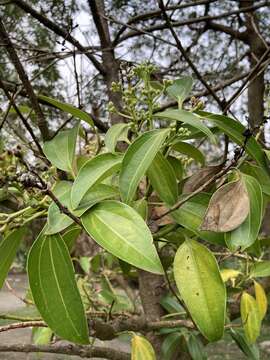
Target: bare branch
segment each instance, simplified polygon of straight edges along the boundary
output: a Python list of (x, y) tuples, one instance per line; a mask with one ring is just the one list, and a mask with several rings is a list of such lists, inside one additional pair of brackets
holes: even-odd
[(21, 81), (28, 95), (38, 120), (38, 126), (40, 130), (43, 139), (48, 141), (49, 137), (49, 130), (46, 121), (39, 105), (38, 101), (31, 84), (27, 75), (15, 50), (1, 19), (0, 20), (0, 38), (4, 45), (14, 66), (17, 71)]
[(62, 28), (53, 21), (49, 19), (43, 14), (42, 14), (37, 11), (24, 1), (22, 0), (13, 0), (13, 4), (14, 3), (24, 11), (32, 16), (41, 23), (47, 28), (54, 32), (56, 34), (62, 37), (67, 41), (73, 45), (80, 51), (87, 56), (87, 57), (92, 63), (99, 72), (104, 75), (104, 70), (102, 66), (92, 54), (87, 51), (85, 47), (68, 32), (64, 29)]
[(16, 344), (12, 345), (4, 345), (0, 344), (0, 352), (9, 352), (32, 353), (51, 353), (53, 354), (76, 355), (82, 358), (105, 358), (111, 360), (130, 360), (130, 354), (117, 350), (110, 348), (90, 346), (82, 346), (70, 344), (64, 345), (34, 345), (30, 344), (20, 345)]
[(158, 3), (164, 17), (166, 24), (170, 31), (176, 43), (177, 47), (186, 61), (194, 72), (200, 81), (205, 87), (216, 101), (222, 110), (223, 110), (224, 106), (224, 102), (219, 99), (219, 98), (209, 85), (204, 79), (195, 65), (188, 55), (183, 47), (181, 42), (179, 38), (174, 30), (172, 26), (172, 24), (166, 12), (164, 4), (162, 0), (158, 0)]
[[(244, 8), (234, 10), (224, 13), (216, 15), (210, 16), (204, 16), (187, 19), (183, 21), (176, 21), (172, 22), (172, 27), (178, 27), (195, 24), (203, 22), (210, 22), (214, 20), (221, 19), (234, 15), (247, 12), (253, 11), (263, 7), (266, 7), (270, 5), (270, 1), (264, 1), (252, 6), (242, 7)], [(142, 33), (138, 30), (133, 30), (118, 38), (116, 35), (117, 43), (118, 44), (128, 39), (139, 35)], [(149, 33), (160, 30), (163, 30), (167, 28), (167, 24), (160, 24), (141, 29)], [(236, 32), (229, 34), (232, 36), (237, 36), (237, 39), (240, 39), (244, 41), (246, 38), (246, 34), (239, 31), (237, 34)], [(116, 40), (112, 43), (116, 44)], [(165, 9), (166, 12), (166, 6)], [(129, 22), (126, 23), (129, 24)]]

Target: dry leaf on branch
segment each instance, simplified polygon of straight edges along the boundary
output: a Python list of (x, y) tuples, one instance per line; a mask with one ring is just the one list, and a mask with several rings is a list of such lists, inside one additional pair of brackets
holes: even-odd
[(233, 230), (240, 226), (245, 220), (249, 213), (249, 199), (247, 191), (244, 183), (241, 179), (231, 182), (222, 186), (215, 192), (211, 198), (205, 215), (200, 230), (212, 231), (217, 232), (228, 232)]
[(209, 180), (216, 174), (221, 170), (223, 165), (216, 165), (214, 166), (208, 166), (203, 168), (199, 170), (188, 179), (185, 183), (183, 187), (183, 193), (190, 193), (195, 191), (201, 186)]

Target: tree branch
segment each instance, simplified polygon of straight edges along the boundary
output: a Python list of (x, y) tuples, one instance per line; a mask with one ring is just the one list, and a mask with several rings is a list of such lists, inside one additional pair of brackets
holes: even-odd
[(64, 345), (35, 345), (29, 344), (21, 345), (17, 344), (11, 345), (4, 345), (0, 344), (0, 352), (10, 352), (33, 353), (43, 353), (62, 354), (71, 356), (76, 355), (82, 358), (105, 358), (111, 360), (130, 360), (130, 354), (117, 350), (110, 348), (90, 346), (82, 346), (70, 344)]
[(12, 2), (16, 4), (16, 5), (27, 13), (29, 14), (37, 20), (47, 28), (54, 32), (56, 34), (62, 37), (67, 41), (73, 45), (80, 51), (87, 56), (87, 57), (101, 74), (104, 75), (104, 71), (103, 67), (96, 59), (93, 55), (86, 51), (86, 48), (67, 31), (66, 30), (62, 28), (53, 21), (49, 19), (44, 15), (40, 13), (33, 8), (23, 0), (13, 0)]
[(158, 0), (158, 3), (164, 17), (166, 24), (170, 31), (176, 43), (177, 47), (188, 64), (194, 72), (199, 80), (201, 82), (216, 101), (222, 110), (224, 109), (224, 102), (219, 99), (219, 98), (209, 85), (204, 79), (201, 75), (197, 68), (186, 52), (182, 45), (182, 44), (174, 29), (170, 20), (166, 12), (166, 10), (164, 4), (162, 0)]
[[(252, 6), (245, 7), (220, 14), (211, 16), (204, 16), (187, 19), (182, 21), (178, 21), (172, 22), (172, 27), (178, 27), (195, 24), (202, 22), (208, 22), (213, 20), (222, 19), (230, 16), (235, 15), (242, 13), (253, 11), (260, 8), (265, 7), (270, 5), (270, 1), (264, 1)], [(140, 35), (142, 33), (138, 30), (133, 30), (118, 38), (117, 35), (115, 39), (118, 39), (117, 44), (121, 43), (127, 39)], [(163, 30), (167, 28), (167, 24), (160, 24), (141, 29), (149, 33), (160, 30)], [(242, 36), (245, 37), (245, 33), (238, 32), (233, 35), (236, 35), (239, 40)], [(114, 40), (113, 44), (115, 45), (116, 41)], [(165, 9), (166, 12), (166, 6)], [(129, 22), (126, 23), (129, 24)]]
[[(107, 124), (103, 122), (99, 119), (92, 113), (89, 113), (89, 114), (93, 120), (93, 121), (95, 125), (100, 131), (106, 133), (109, 128)], [(2, 80), (2, 83), (7, 90), (11, 92), (15, 92), (16, 91), (16, 87), (17, 85), (7, 81)], [(42, 99), (40, 95), (37, 95), (38, 102), (43, 105), (44, 105), (57, 109), (55, 106), (43, 99)], [(23, 90), (22, 90), (17, 94), (23, 97), (28, 97), (26, 92)]]
[(18, 56), (8, 35), (6, 31), (1, 18), (0, 19), (0, 38), (3, 43), (16, 70), (28, 95), (31, 102), (33, 108), (37, 116), (38, 124), (43, 140), (49, 140), (49, 130), (46, 121), (39, 105), (38, 101), (31, 84), (25, 71)]
[(24, 116), (23, 116), (21, 112), (15, 103), (13, 98), (9, 93), (4, 82), (3, 82), (0, 77), (0, 86), (3, 90), (10, 103), (13, 107), (29, 133), (32, 139), (36, 145), (40, 154), (44, 160), (48, 163), (48, 161), (46, 158), (42, 148), (39, 142), (34, 133), (32, 128), (28, 123)]

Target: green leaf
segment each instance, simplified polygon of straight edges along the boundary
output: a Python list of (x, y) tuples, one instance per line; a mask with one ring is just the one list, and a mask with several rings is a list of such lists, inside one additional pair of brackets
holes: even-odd
[(168, 335), (167, 335), (162, 344), (161, 351), (161, 359), (166, 360), (172, 360), (175, 355), (177, 354), (177, 350), (180, 350), (181, 340), (181, 334), (178, 332), (174, 332)]
[(165, 120), (169, 120), (180, 121), (184, 123), (184, 124), (188, 124), (199, 130), (207, 136), (212, 141), (210, 142), (216, 143), (216, 141), (215, 137), (208, 127), (202, 123), (201, 118), (195, 114), (185, 110), (175, 109), (169, 109), (159, 113), (154, 114), (156, 115), (154, 116)]
[(47, 324), (58, 336), (75, 343), (84, 344), (88, 344), (89, 342), (87, 323), (81, 298), (76, 284), (72, 262), (69, 255), (68, 250), (63, 240), (59, 234), (50, 236), (45, 236), (41, 234), (34, 243), (29, 253), (27, 267), (30, 286), (34, 301), (42, 317)]
[(63, 239), (69, 251), (70, 252), (71, 252), (78, 237), (82, 229), (77, 225), (75, 225), (68, 229), (62, 236)]
[(97, 243), (115, 256), (137, 267), (150, 272), (161, 274), (164, 272), (154, 245), (152, 235), (149, 229), (139, 214), (132, 208), (125, 204), (115, 201), (104, 201), (95, 206), (82, 216), (81, 220), (85, 229)]
[(189, 311), (193, 320), (202, 334), (210, 341), (216, 341), (222, 338), (224, 329), (226, 305), (226, 289), (222, 280), (216, 260), (210, 251), (204, 246), (193, 240), (186, 240), (179, 248), (176, 254), (174, 262), (174, 275), (179, 292)]
[[(201, 224), (209, 202), (211, 195), (206, 193), (200, 193), (192, 198), (175, 211), (170, 214), (176, 222), (187, 229), (191, 230), (193, 232), (202, 239), (214, 244), (225, 245), (223, 233), (216, 233), (208, 231), (203, 231), (199, 230)], [(184, 200), (185, 195), (181, 196)]]
[(43, 95), (38, 95), (38, 98), (45, 102), (65, 112), (70, 114), (76, 118), (78, 118), (84, 121), (90, 125), (90, 126), (94, 127), (94, 124), (92, 119), (88, 113), (69, 104), (65, 103), (59, 101)]
[(145, 221), (147, 221), (148, 215), (148, 202), (143, 198), (138, 200), (137, 200), (133, 202), (132, 206), (141, 216)]
[(79, 206), (74, 210), (72, 210), (72, 211), (74, 215), (79, 217), (91, 207), (99, 202), (103, 200), (119, 197), (119, 193), (118, 189), (112, 186), (104, 184), (100, 183), (102, 184), (97, 184), (91, 187), (86, 193), (83, 197), (81, 201)]
[[(236, 143), (241, 146), (245, 145), (244, 144), (245, 138), (243, 135), (244, 130), (245, 132), (245, 127), (239, 122), (227, 116), (214, 114), (208, 112), (200, 111), (195, 112), (202, 118), (206, 119), (210, 121), (217, 126), (226, 134)], [(269, 166), (269, 162), (262, 148), (253, 136), (249, 138), (245, 147), (246, 152), (262, 167), (268, 176), (270, 175)]]
[[(56, 204), (52, 202), (48, 210), (47, 228), (45, 234), (49, 235), (57, 233), (65, 229), (73, 223), (73, 220), (67, 215), (62, 213)], [(70, 207), (70, 195), (72, 183), (67, 181), (61, 181), (57, 183), (53, 190), (54, 195), (57, 197), (61, 204), (67, 207)]]
[(253, 163), (252, 163), (245, 161), (240, 167), (241, 172), (242, 172), (253, 177), (257, 179), (262, 189), (263, 193), (267, 194), (265, 195), (270, 195), (270, 178), (261, 167)]
[(184, 154), (191, 158), (192, 158), (197, 162), (204, 166), (205, 162), (204, 156), (202, 152), (191, 144), (180, 141), (175, 141), (177, 142), (173, 143), (172, 148), (173, 150), (182, 153), (180, 154)]
[(174, 80), (173, 84), (167, 88), (167, 92), (170, 96), (178, 101), (178, 105), (180, 109), (181, 108), (184, 101), (191, 91), (193, 85), (193, 81), (192, 77), (188, 76), (186, 76), (179, 79)]
[(258, 262), (251, 266), (250, 271), (250, 276), (251, 278), (260, 277), (266, 277), (270, 276), (270, 261), (261, 261), (263, 262)]
[(262, 190), (260, 185), (258, 181), (253, 177), (248, 175), (242, 174), (241, 176), (245, 184), (248, 194), (250, 202), (250, 210), (248, 215), (246, 219), (239, 227), (234, 230), (230, 232), (225, 233), (225, 240), (228, 247), (231, 251), (236, 251), (239, 247), (242, 251), (250, 246), (255, 242), (258, 236), (260, 229), (263, 216), (263, 199)]
[(145, 174), (155, 157), (160, 148), (164, 142), (170, 131), (169, 129), (164, 129), (162, 130), (153, 130), (145, 133), (138, 137), (129, 147), (124, 156), (121, 169), (119, 183), (120, 181), (120, 192), (122, 199), (125, 203), (130, 204), (132, 201), (136, 192), (137, 187), (140, 181)]
[(146, 338), (142, 336), (135, 335), (132, 337), (131, 346), (131, 360), (156, 360), (156, 358), (154, 350), (151, 344)]
[(130, 126), (130, 124), (122, 123), (117, 123), (119, 124), (114, 124), (107, 132), (104, 139), (105, 145), (108, 150), (108, 151), (113, 153), (115, 150), (116, 145), (118, 141), (125, 141), (127, 138), (128, 130)]
[[(62, 204), (75, 216), (79, 217), (90, 208), (99, 202), (103, 200), (118, 197), (119, 193), (117, 189), (111, 186), (103, 184), (97, 184), (90, 188), (83, 197), (79, 205), (74, 211), (71, 207), (71, 202), (70, 197), (71, 193), (72, 183), (65, 181), (60, 181), (54, 189), (54, 193)], [(49, 207), (48, 212), (48, 216), (46, 234), (51, 235), (60, 232), (70, 226), (74, 221), (67, 215), (62, 213), (54, 201)]]
[(178, 196), (178, 189), (175, 172), (167, 159), (163, 156), (161, 152), (158, 152), (156, 156), (148, 169), (147, 174), (150, 180), (150, 182), (156, 192), (162, 201), (169, 205), (172, 205), (176, 203)]
[(171, 313), (177, 314), (175, 313), (180, 313), (184, 314), (185, 312), (185, 310), (174, 297), (171, 297), (171, 296), (167, 294), (161, 298), (160, 303), (162, 306), (167, 312), (173, 314)]
[(183, 166), (180, 159), (177, 158), (172, 156), (168, 156), (167, 159), (172, 167), (174, 171), (176, 178), (181, 181), (182, 180), (184, 171)]
[(256, 301), (252, 296), (245, 292), (243, 292), (241, 299), (240, 307), (242, 323), (243, 325), (245, 336), (247, 340), (251, 344), (255, 342), (257, 338), (260, 334), (261, 320), (260, 312)]
[(2, 287), (4, 282), (10, 268), (15, 257), (19, 246), (22, 239), (25, 234), (25, 229), (26, 228), (22, 227), (20, 228), (12, 231), (0, 241), (0, 290)]
[(79, 122), (71, 129), (65, 130), (58, 133), (52, 140), (45, 142), (43, 146), (43, 150), (46, 156), (51, 163), (59, 169), (65, 171), (70, 172), (74, 175), (74, 159), (76, 143), (77, 136), (79, 127)]
[(99, 182), (100, 182), (114, 173), (119, 170), (122, 160), (122, 156), (118, 154), (105, 153), (97, 156), (91, 159), (84, 164), (80, 170), (74, 182), (71, 193), (71, 205), (73, 209), (76, 209), (80, 203), (83, 197), (90, 188)]
[(191, 356), (192, 360), (207, 360), (207, 356), (203, 345), (199, 338), (193, 334), (191, 334), (188, 336), (187, 345), (189, 353)]
[(233, 329), (230, 329), (230, 334), (233, 339), (241, 350), (247, 357), (248, 359), (253, 360), (260, 360), (260, 356), (258, 346), (257, 348), (256, 344), (249, 344), (244, 336), (241, 331)]

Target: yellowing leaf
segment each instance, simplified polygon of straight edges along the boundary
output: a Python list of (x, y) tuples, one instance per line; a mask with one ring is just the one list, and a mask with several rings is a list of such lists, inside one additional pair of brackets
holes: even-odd
[(267, 312), (268, 303), (266, 295), (264, 289), (258, 282), (254, 281), (254, 285), (256, 301), (258, 306), (261, 318), (261, 320), (263, 319)]
[(142, 336), (135, 335), (132, 337), (131, 346), (131, 360), (156, 360), (156, 358), (154, 350), (151, 344), (146, 338)]
[(243, 292), (240, 305), (241, 315), (242, 322), (246, 338), (249, 343), (254, 343), (259, 335), (260, 333), (261, 321), (261, 317), (258, 306), (256, 301), (252, 296), (245, 292)]
[(241, 272), (233, 269), (222, 269), (221, 271), (221, 275), (223, 282), (226, 282), (231, 279), (236, 279)]
[(223, 335), (225, 319), (226, 299), (226, 289), (222, 280), (217, 263), (215, 258), (207, 248), (194, 240), (186, 240), (179, 248), (176, 254), (174, 262), (174, 275), (177, 287), (183, 300), (184, 301), (193, 320), (202, 334), (210, 341), (215, 341), (221, 338)]
[(229, 183), (222, 186), (214, 193), (210, 200), (209, 205), (207, 210), (202, 224), (199, 230), (205, 230), (217, 232), (226, 232), (231, 231), (235, 229), (243, 223), (247, 217), (249, 213), (249, 199), (245, 184), (241, 178), (240, 179)]

